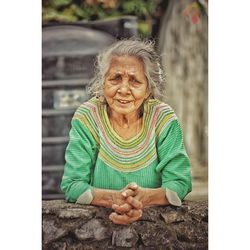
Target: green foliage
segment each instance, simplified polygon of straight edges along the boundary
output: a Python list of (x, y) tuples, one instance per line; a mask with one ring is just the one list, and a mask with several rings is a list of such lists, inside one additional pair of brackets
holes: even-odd
[(51, 0), (50, 3), (51, 1), (51, 6), (54, 6), (55, 8), (59, 7), (66, 6), (72, 2), (72, 0)]
[(133, 14), (139, 17), (144, 17), (149, 15), (153, 13), (154, 12), (158, 1), (150, 0), (146, 1), (140, 0), (122, 0), (121, 3), (122, 8), (125, 14)]
[(140, 32), (141, 37), (144, 38), (148, 37), (150, 35), (151, 27), (149, 27), (149, 25), (147, 23), (142, 21), (143, 22), (139, 22), (138, 25), (138, 29)]
[(138, 17), (139, 24), (138, 25), (138, 29), (141, 36), (146, 37), (150, 35), (151, 31), (151, 25), (149, 20), (151, 20), (156, 7), (160, 0), (43, 0), (42, 5), (42, 17), (43, 23), (47, 23), (55, 21), (58, 22), (72, 22), (84, 20), (88, 21), (109, 18), (126, 15), (134, 15)]

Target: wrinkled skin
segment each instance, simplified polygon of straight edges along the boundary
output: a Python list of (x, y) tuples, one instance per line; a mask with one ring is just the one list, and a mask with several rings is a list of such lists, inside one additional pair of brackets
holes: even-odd
[(113, 204), (111, 208), (115, 211), (108, 217), (116, 224), (128, 224), (133, 222), (137, 220), (141, 217), (143, 212), (143, 208), (147, 205), (147, 202), (145, 198), (146, 196), (146, 189), (140, 187), (135, 183), (129, 183), (123, 190), (121, 194), (125, 198), (125, 202), (124, 203), (119, 205), (117, 204)]

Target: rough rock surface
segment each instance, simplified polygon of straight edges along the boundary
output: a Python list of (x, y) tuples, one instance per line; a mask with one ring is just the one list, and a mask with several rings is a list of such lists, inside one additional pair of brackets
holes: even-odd
[(162, 249), (178, 250), (183, 249), (198, 249), (203, 250), (208, 248), (208, 205), (207, 201), (185, 201), (181, 207), (166, 206), (145, 208), (143, 215), (140, 220), (128, 225), (116, 225), (111, 222), (108, 217), (112, 210), (106, 208), (73, 204), (60, 200), (43, 201), (42, 206), (42, 210), (43, 222), (42, 220), (43, 249), (54, 250), (52, 249), (63, 250), (84, 250), (107, 249), (137, 249), (141, 250)]

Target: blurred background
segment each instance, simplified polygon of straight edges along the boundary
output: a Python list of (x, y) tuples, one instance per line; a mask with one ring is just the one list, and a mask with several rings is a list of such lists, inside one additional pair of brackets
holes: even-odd
[(117, 39), (137, 37), (156, 40), (155, 47), (161, 56), (162, 64), (167, 76), (165, 101), (173, 107), (183, 127), (186, 147), (191, 160), (193, 180), (193, 190), (186, 198), (190, 200), (208, 200), (208, 83), (208, 1), (196, 0), (83, 0), (42, 0), (42, 7), (42, 193), (42, 199), (62, 199), (63, 195), (59, 188), (64, 166), (64, 152), (67, 145), (71, 119), (76, 108), (83, 102), (89, 99), (87, 91), (88, 83), (94, 72), (94, 64), (96, 54)]

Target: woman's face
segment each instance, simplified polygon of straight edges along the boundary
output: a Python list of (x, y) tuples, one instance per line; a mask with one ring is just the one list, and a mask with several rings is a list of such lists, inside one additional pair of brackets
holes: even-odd
[(148, 87), (148, 82), (146, 77), (144, 73), (144, 64), (137, 58), (133, 56), (114, 56), (111, 60), (110, 67), (105, 77), (104, 88), (104, 95), (110, 108), (111, 108), (112, 112), (123, 115), (137, 114), (138, 111), (144, 100), (147, 99), (150, 93)]

